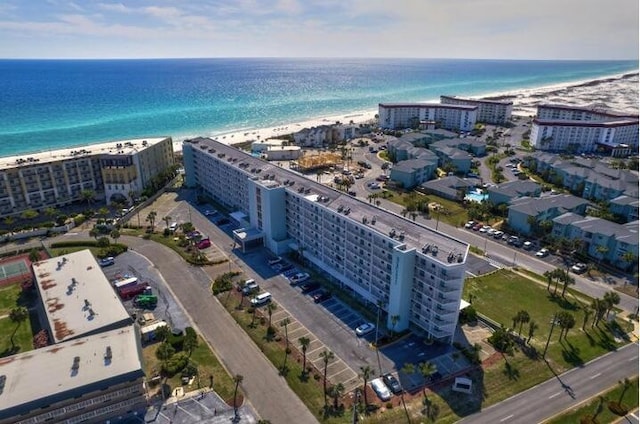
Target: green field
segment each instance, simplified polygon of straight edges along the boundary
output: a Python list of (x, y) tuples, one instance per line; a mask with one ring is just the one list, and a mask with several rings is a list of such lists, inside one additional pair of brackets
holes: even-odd
[[(602, 404), (599, 396), (592, 399), (585, 403), (550, 420), (545, 422), (545, 424), (568, 424), (579, 423), (583, 417), (593, 417), (597, 415), (597, 422), (602, 424), (607, 423), (611, 423), (622, 418), (610, 411), (608, 407), (608, 401), (619, 402), (623, 389), (619, 383), (601, 395), (603, 399)], [(632, 380), (632, 386), (625, 391), (621, 402), (630, 410), (638, 409), (639, 390), (638, 385), (638, 379), (637, 377)]]
[[(10, 356), (11, 355), (28, 351), (33, 349), (33, 336), (32, 327), (30, 319), (27, 319), (18, 325), (8, 317), (0, 319), (0, 357)], [(14, 344), (11, 343), (11, 338), (14, 333), (15, 330), (15, 334), (13, 337)]]
[(5, 287), (0, 288), (0, 316), (6, 315), (14, 308), (19, 305), (19, 301), (21, 292), (21, 287), (19, 283), (15, 283)]
[[(416, 192), (399, 192), (386, 190), (388, 200), (406, 207), (409, 204), (421, 201), (425, 201), (429, 203), (439, 203), (443, 208), (443, 213), (431, 212), (430, 216), (433, 221), (439, 220), (454, 226), (460, 226), (469, 220), (467, 211), (462, 204), (454, 201), (442, 198), (432, 194), (426, 195)], [(411, 219), (411, 215), (407, 215), (407, 219)]]
[[(561, 286), (554, 297), (544, 286), (507, 270), (500, 270), (490, 275), (466, 280), (463, 297), (468, 300), (472, 296), (474, 306), (478, 312), (507, 327), (513, 327), (512, 317), (520, 310), (526, 310), (539, 327), (535, 332), (530, 344), (540, 352), (544, 349), (555, 312), (566, 311), (574, 315), (576, 323), (574, 328), (570, 330), (566, 339), (559, 340), (560, 329), (556, 326), (552, 335), (547, 357), (556, 372), (561, 372), (584, 363), (624, 344), (616, 341), (611, 331), (615, 325), (609, 325), (602, 322), (596, 327), (592, 327), (592, 317), (582, 331), (584, 310), (590, 300), (583, 296), (577, 297), (574, 291), (568, 290), (564, 299), (560, 296)], [(526, 337), (528, 330), (528, 324), (524, 324), (522, 332)], [(540, 367), (546, 367), (543, 362)]]

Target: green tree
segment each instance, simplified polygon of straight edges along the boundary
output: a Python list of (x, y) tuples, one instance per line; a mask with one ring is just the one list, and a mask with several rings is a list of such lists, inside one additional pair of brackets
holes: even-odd
[(299, 344), (300, 344), (303, 355), (303, 375), (306, 374), (306, 354), (311, 341), (310, 340), (309, 338), (305, 337), (300, 337), (298, 340)]
[(607, 246), (603, 245), (599, 245), (597, 246), (596, 247), (596, 252), (598, 253), (599, 257), (598, 262), (601, 263), (606, 256), (606, 255), (609, 251), (609, 249)]
[(369, 365), (365, 365), (360, 367), (360, 376), (363, 380), (363, 388), (364, 400), (365, 410), (367, 414), (368, 412), (368, 405), (367, 388), (367, 384), (372, 375), (373, 375), (374, 371)]
[(25, 220), (29, 220), (37, 218), (39, 215), (38, 211), (37, 211), (33, 209), (27, 209), (21, 213), (21, 218)]
[(183, 349), (187, 351), (190, 358), (193, 351), (198, 345), (198, 339), (197, 334), (192, 327), (187, 327), (185, 330), (185, 334), (183, 342)]
[(275, 303), (271, 302), (270, 301), (267, 305), (268, 323), (267, 329), (271, 329), (272, 319), (273, 312), (277, 309), (277, 305)]
[(29, 261), (32, 263), (38, 262), (40, 259), (40, 254), (38, 249), (36, 248), (34, 248), (30, 250), (29, 257)]
[(525, 310), (520, 310), (517, 314), (519, 325), (518, 334), (520, 337), (522, 330), (523, 324), (527, 323), (530, 321), (530, 317), (529, 313)]
[(119, 237), (120, 239), (120, 233), (117, 229), (113, 229), (110, 233), (110, 237), (114, 240), (114, 243), (116, 243), (118, 239)]
[(575, 319), (574, 315), (566, 311), (560, 311), (557, 316), (557, 320), (560, 330), (559, 340), (561, 340), (564, 334), (565, 340), (569, 330), (575, 326)]
[(618, 293), (614, 291), (611, 291), (604, 294), (603, 299), (606, 306), (606, 315), (608, 319), (610, 313), (614, 306), (619, 304), (620, 302), (620, 297)]
[(15, 350), (15, 343), (14, 338), (17, 331), (22, 322), (23, 322), (29, 317), (29, 313), (26, 307), (19, 306), (14, 308), (10, 312), (9, 316), (10, 320), (16, 324), (16, 326), (13, 331), (10, 340), (12, 348), (12, 351)]
[(327, 403), (326, 401), (327, 387), (327, 371), (329, 362), (333, 360), (336, 356), (330, 351), (324, 350), (320, 355), (323, 361), (324, 368), (323, 377), (323, 390), (325, 401), (325, 407)]
[(337, 383), (339, 384), (333, 385), (329, 388), (328, 395), (332, 397), (333, 399), (333, 405), (334, 411), (337, 411), (339, 406), (338, 403), (339, 398), (344, 394), (345, 388), (343, 384), (341, 383)]
[(233, 378), (235, 384), (234, 391), (233, 400), (234, 416), (237, 420), (238, 417), (239, 419), (238, 414), (237, 395), (239, 386), (242, 382), (244, 378), (241, 374), (236, 374)]
[(165, 325), (166, 326), (161, 326), (156, 329), (155, 332), (155, 336), (157, 340), (161, 342), (165, 342), (168, 338), (171, 332), (170, 331), (169, 327)]
[(607, 306), (606, 302), (601, 299), (597, 298), (591, 302), (590, 307), (593, 311), (595, 315), (592, 323), (592, 327), (597, 326), (604, 316), (607, 310)]
[(621, 257), (622, 261), (627, 264), (626, 269), (629, 270), (635, 263), (636, 267), (638, 262), (638, 258), (633, 252), (629, 251), (626, 251)]
[(148, 222), (149, 222), (151, 228), (151, 232), (153, 232), (155, 227), (155, 223), (157, 215), (157, 212), (155, 211), (150, 211), (145, 220)]
[(175, 349), (168, 342), (164, 342), (158, 346), (155, 353), (156, 357), (162, 362), (163, 368), (166, 363), (175, 353)]
[(284, 328), (285, 332), (285, 350), (288, 350), (289, 348), (288, 331), (288, 326), (291, 322), (290, 318), (289, 317), (285, 317), (280, 323), (280, 326)]
[[(437, 371), (437, 366), (431, 362), (427, 361), (418, 364), (417, 369), (425, 381), (428, 381), (428, 378)], [(423, 387), (423, 395), (425, 398), (427, 397), (425, 389), (426, 389), (426, 383)]]
[(87, 205), (90, 205), (94, 200), (96, 195), (95, 191), (89, 189), (85, 189), (80, 192), (80, 195), (81, 199), (87, 202)]
[(561, 296), (563, 299), (565, 296), (566, 290), (569, 285), (575, 285), (575, 279), (568, 274), (568, 272), (565, 272), (561, 279), (563, 284), (563, 286)]
[(494, 332), (488, 339), (489, 343), (491, 343), (495, 349), (503, 354), (511, 354), (513, 351), (513, 340), (504, 326), (502, 326), (494, 331)]
[(169, 227), (170, 223), (172, 219), (172, 217), (170, 216), (167, 216), (163, 217), (163, 222), (164, 220), (167, 230)]

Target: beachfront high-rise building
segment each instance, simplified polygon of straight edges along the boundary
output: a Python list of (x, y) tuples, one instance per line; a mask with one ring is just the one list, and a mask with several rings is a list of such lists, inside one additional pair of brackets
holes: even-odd
[(81, 148), (70, 148), (24, 155), (4, 157), (0, 158), (0, 217), (15, 215), (29, 209), (43, 209), (47, 207), (60, 207), (82, 199), (84, 191), (92, 191), (95, 195), (95, 199), (110, 202), (118, 200), (128, 200), (133, 193), (139, 194), (155, 176), (170, 168), (174, 163), (171, 137), (162, 137), (95, 144)]
[(464, 98), (453, 96), (440, 95), (440, 100), (442, 104), (461, 105), (477, 106), (477, 121), (480, 122), (491, 124), (503, 125), (509, 121), (511, 117), (514, 102), (505, 100), (478, 99)]
[[(243, 249), (256, 245), (265, 246), (278, 255), (292, 250), (300, 254), (327, 277), (371, 307), (381, 302), (389, 317), (387, 326), (398, 331), (411, 327), (434, 339), (450, 343), (456, 327), (465, 273), (468, 245), (450, 236), (437, 232), (397, 215), (318, 183), (299, 174), (268, 163), (234, 148), (207, 138), (197, 138), (183, 142), (186, 185), (198, 188), (206, 195), (233, 211), (230, 215), (244, 226), (234, 231), (234, 242)], [(400, 318), (394, 326), (390, 319), (393, 315)]]
[(600, 151), (607, 152), (614, 156), (625, 156), (638, 154), (639, 119), (638, 115), (618, 113), (591, 107), (580, 107), (576, 106), (543, 104), (538, 106), (537, 115), (532, 124), (531, 135), (531, 145), (538, 150), (560, 152), (579, 153)]
[(457, 131), (470, 131), (474, 128), (477, 118), (478, 106), (445, 104), (435, 103), (379, 103), (379, 125), (381, 128), (390, 129), (419, 128), (421, 122), (432, 121), (440, 128)]

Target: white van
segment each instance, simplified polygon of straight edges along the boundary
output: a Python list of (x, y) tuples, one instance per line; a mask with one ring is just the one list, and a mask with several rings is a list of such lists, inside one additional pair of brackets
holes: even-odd
[(178, 227), (178, 223), (176, 222), (172, 222), (169, 227), (169, 229), (171, 232), (175, 232), (176, 231)]
[(264, 292), (251, 299), (251, 304), (254, 306), (258, 306), (263, 305), (271, 301), (272, 295), (268, 292)]

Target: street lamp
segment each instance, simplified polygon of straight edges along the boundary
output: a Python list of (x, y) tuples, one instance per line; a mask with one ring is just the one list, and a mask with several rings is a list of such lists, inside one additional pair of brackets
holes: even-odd
[(377, 360), (379, 368), (379, 375), (382, 375), (381, 364), (379, 353), (378, 338), (379, 327), (380, 317), (380, 312), (382, 304), (382, 301), (379, 300), (377, 303), (378, 308), (377, 313), (376, 331), (375, 340), (376, 345), (375, 345)]

